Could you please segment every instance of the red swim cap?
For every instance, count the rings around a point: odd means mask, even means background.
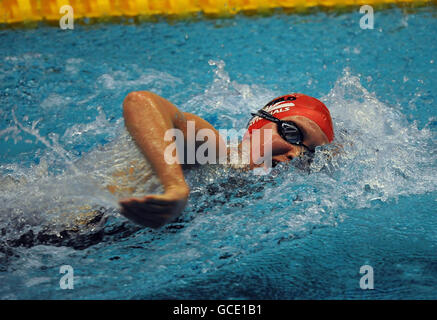
[[[330,142],[332,142],[334,138],[333,125],[329,110],[322,102],[315,98],[299,93],[294,93],[276,98],[267,104],[263,109],[279,119],[290,116],[303,116],[315,122],[325,134]],[[253,129],[259,129],[270,121],[257,117],[253,117],[249,123],[248,128],[249,135],[251,134]]]

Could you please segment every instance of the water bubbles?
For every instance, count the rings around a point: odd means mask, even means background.
[[[118,90],[122,89],[139,90],[152,84],[156,87],[155,92],[159,88],[166,86],[172,86],[176,84],[180,84],[181,80],[167,73],[154,70],[150,69],[148,70],[142,70],[142,73],[136,79],[132,79],[134,72],[128,70],[124,71],[116,71],[112,73],[104,74],[98,77],[96,84],[96,88],[103,86],[104,89],[109,90]]]
[[[181,106],[183,110],[194,113],[204,118],[214,124],[216,128],[231,129],[231,128],[239,130],[245,128],[250,116],[250,112],[253,112],[261,108],[264,104],[275,96],[275,93],[265,88],[255,85],[240,84],[236,81],[231,79],[228,73],[225,69],[225,62],[221,60],[209,60],[209,64],[213,66],[214,78],[212,84],[205,89],[204,92],[193,97]]]
[[[216,77],[214,80],[214,82],[219,82],[226,85],[230,83],[230,78],[227,72],[224,71],[225,65],[224,61],[220,60],[209,60],[208,63],[211,66],[215,66],[216,68],[214,71]]]
[[[429,153],[420,146],[431,142],[432,136],[428,130],[419,130],[415,124],[409,124],[399,111],[381,102],[361,85],[360,79],[350,74],[348,70],[345,70],[343,77],[339,79],[333,89],[323,100],[330,109],[333,116],[336,132],[344,132],[341,136],[337,136],[337,141],[345,146],[345,150],[339,154],[340,160],[347,154],[347,162],[342,168],[338,167],[344,173],[338,184],[340,188],[352,176],[356,184],[354,192],[357,197],[356,201],[361,206],[369,206],[371,199],[358,189],[365,190],[367,184],[384,201],[405,194],[421,193],[428,187],[430,191],[435,189],[434,183],[424,182],[433,180],[431,172],[435,157],[430,157]]]
[[[22,168],[19,163],[1,165],[0,228],[7,230],[0,240],[31,247],[42,243],[83,249],[93,245],[93,259],[100,261],[124,253],[134,260],[147,259],[142,268],[149,279],[148,286],[162,289],[163,277],[150,277],[166,266],[172,266],[170,280],[176,273],[193,278],[203,271],[209,273],[236,262],[244,256],[250,256],[306,236],[318,228],[336,226],[344,220],[350,210],[371,207],[377,202],[389,201],[401,196],[435,191],[436,181],[434,171],[436,156],[433,132],[428,128],[419,129],[415,123],[409,123],[399,110],[380,101],[376,95],[364,88],[360,77],[346,68],[330,92],[321,99],[331,111],[336,137],[334,143],[318,148],[310,165],[303,165],[297,161],[276,166],[268,176],[256,176],[251,173],[213,165],[188,170],[184,173],[192,191],[187,208],[178,220],[158,231],[139,228],[119,216],[118,198],[163,192],[158,179],[124,128],[122,118],[110,122],[102,106],[89,103],[89,109],[98,111],[88,121],[75,123],[61,133],[41,134],[40,127],[44,121],[27,123],[30,118],[19,122],[14,112],[12,126],[0,132],[0,137],[18,137],[24,132],[46,147],[39,160],[29,168]],[[181,106],[184,111],[192,112],[212,122],[217,129],[245,128],[250,114],[279,94],[261,86],[239,83],[230,76],[223,61],[209,60],[215,77],[203,92],[192,97]],[[158,76],[156,72],[133,77],[123,72],[109,72],[100,76],[98,81],[105,91],[116,91],[119,87],[132,88],[139,84],[171,84],[175,80],[169,75]],[[106,140],[97,140],[92,150],[81,154],[66,151],[101,136]],[[44,278],[28,278],[28,285],[43,283]],[[27,250],[37,256],[51,251],[49,247],[40,252],[32,248]],[[55,95],[44,105],[49,108],[57,103]],[[94,260],[82,259],[91,264]],[[132,272],[127,266],[126,273]]]
[[[62,96],[58,94],[54,93],[52,93],[45,99],[41,102],[40,107],[49,112],[54,112],[56,108],[61,108],[65,106],[66,102],[71,102],[71,98],[63,95]]]
[[[433,159],[419,145],[431,145],[431,134],[429,130],[418,130],[415,125],[409,125],[398,111],[384,104],[362,86],[360,77],[353,75],[349,69],[345,69],[343,76],[339,78],[330,93],[322,99],[330,109],[334,120],[336,140],[333,144],[318,148],[308,171],[298,164],[278,166],[268,178],[255,178],[249,173],[233,173],[222,167],[198,170],[187,174],[193,190],[199,190],[204,199],[196,199],[205,206],[201,209],[232,216],[236,224],[244,223],[256,227],[236,214],[235,207],[254,218],[266,219],[260,208],[278,206],[273,218],[285,221],[291,233],[294,219],[290,215],[300,215],[302,220],[294,226],[301,230],[305,220],[310,225],[317,222],[335,223],[339,207],[368,207],[375,198],[384,201],[402,194],[409,194],[435,188],[431,172]],[[29,188],[33,188],[33,193],[47,200],[44,190],[53,197],[49,202],[57,201],[61,202],[69,195],[81,202],[88,201],[91,196],[95,205],[109,204],[110,208],[117,208],[116,198],[132,195],[141,195],[162,190],[148,163],[144,159],[122,127],[122,118],[115,122],[115,131],[101,106],[97,106],[97,115],[93,121],[86,123],[78,123],[66,129],[63,134],[49,133],[45,138],[38,130],[39,120],[33,121],[30,127],[18,121],[14,115],[15,127],[0,132],[8,138],[12,132],[26,132],[48,148],[54,158],[62,159],[67,167],[60,175],[49,176],[53,162],[48,156],[26,172],[27,178],[21,187],[23,192]],[[214,117],[213,123],[219,128],[240,128],[245,126],[249,112],[256,110],[276,94],[262,87],[238,83],[232,80],[227,72],[223,61],[209,60],[215,75],[213,82],[203,93],[193,97],[181,108],[207,118]],[[130,80],[121,72],[106,74],[99,78],[108,91],[118,86],[128,86],[137,81],[146,83],[157,81],[155,75],[144,75],[136,80]],[[99,134],[115,140],[80,157],[66,150],[65,146],[85,143],[88,138]],[[10,203],[6,207],[13,206],[14,195],[8,194]],[[48,191],[47,184],[52,184],[58,192]],[[241,179],[245,183],[236,189]],[[27,211],[26,206],[21,205],[22,211]],[[20,139],[21,135],[15,134],[15,139]],[[234,188],[226,189],[231,183]],[[191,228],[198,228],[195,222]],[[251,190],[248,194],[244,189]]]

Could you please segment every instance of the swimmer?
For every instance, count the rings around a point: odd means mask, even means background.
[[[181,111],[169,101],[153,93],[145,91],[129,92],[123,103],[123,112],[126,128],[145,157],[150,163],[164,187],[164,195],[148,195],[138,198],[130,198],[119,200],[122,208],[121,214],[136,223],[147,227],[158,228],[172,221],[181,214],[187,202],[190,190],[185,180],[181,164],[177,163],[170,164],[164,161],[164,152],[171,142],[163,140],[167,130],[175,128],[182,131],[186,142],[184,146],[188,145],[187,121],[194,121],[196,134],[203,129],[207,129],[213,132],[215,140],[208,141],[216,150],[217,155],[222,154],[226,146],[218,131],[207,121],[193,114]],[[303,94],[295,93],[276,98],[259,110],[249,122],[247,132],[237,149],[241,152],[246,147],[250,148],[254,145],[252,131],[259,128],[260,137],[255,142],[263,151],[263,133],[267,129],[272,132],[271,147],[271,157],[273,166],[281,162],[287,162],[302,155],[313,153],[316,147],[330,143],[334,138],[333,126],[329,111],[323,103],[316,99]],[[250,155],[248,168],[252,169],[258,166],[255,159]],[[191,141],[197,149],[203,142]],[[186,149],[183,155],[187,155]]]

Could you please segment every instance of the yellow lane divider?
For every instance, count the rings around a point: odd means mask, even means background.
[[[184,0],[183,0],[0,0],[0,23],[10,23],[45,20],[59,20],[62,15],[58,12],[63,5],[70,5],[73,9],[75,18],[81,18],[85,17],[92,18],[126,16],[151,16],[156,15],[179,16],[183,17],[195,13],[202,12],[207,15],[220,16],[227,16],[249,11],[260,12],[277,8],[296,9],[300,12],[306,9],[318,6],[323,7],[344,7],[358,5],[375,5],[408,3],[417,4],[425,4],[436,2],[435,0]]]

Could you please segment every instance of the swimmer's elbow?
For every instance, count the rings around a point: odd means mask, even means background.
[[[124,104],[131,102],[135,102],[142,101],[145,99],[151,99],[157,95],[149,91],[133,91],[129,93],[128,93],[124,100]]]
[[[146,91],[133,91],[129,93],[128,93],[123,102],[123,110],[125,111],[131,109],[132,107],[133,106],[144,103],[146,101],[154,100],[153,99],[154,95],[152,92]]]
[[[156,106],[156,94],[149,91],[135,91],[128,93],[123,102],[123,115],[126,121],[139,114],[139,112],[152,107]]]

